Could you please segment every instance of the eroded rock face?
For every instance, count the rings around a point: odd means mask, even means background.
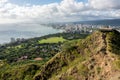
[[[45,66],[41,72],[38,76],[36,76],[35,80],[120,80],[120,56],[119,52],[120,48],[120,33],[114,30],[110,30],[112,31],[106,31],[108,32],[103,31],[99,31],[95,32],[91,35],[85,39],[79,42],[75,45],[73,46],[77,46],[76,48],[68,50],[65,50],[68,52],[62,52],[58,54],[49,61]],[[116,48],[118,49],[116,52]],[[118,43],[117,45],[115,44]],[[114,39],[115,38],[117,39]]]

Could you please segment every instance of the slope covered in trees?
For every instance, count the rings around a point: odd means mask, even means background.
[[[88,34],[71,33],[59,33],[57,34],[53,34],[41,37],[33,38],[22,41],[18,41],[7,44],[1,45],[0,48],[0,80],[33,80],[34,76],[40,71],[41,71],[42,66],[50,59],[61,50],[61,45],[68,41],[77,40],[77,39],[81,39],[85,38]],[[61,40],[51,43],[49,43],[51,38],[57,38],[59,37],[63,39],[65,41]],[[43,40],[49,41],[44,43],[44,42],[41,43],[39,42]]]

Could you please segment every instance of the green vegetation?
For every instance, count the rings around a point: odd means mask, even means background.
[[[120,60],[119,60],[115,62],[118,69],[120,69]]]
[[[34,64],[18,65],[20,66],[16,65],[17,66],[13,65],[15,66],[8,65],[4,65],[4,66],[0,68],[0,80],[32,80],[34,76],[37,72],[38,71],[42,70],[41,69],[41,65],[39,63],[39,65],[34,63]]]
[[[39,42],[40,44],[49,43],[57,43],[67,41],[62,37],[51,37],[49,38],[40,40]]]
[[[112,76],[106,74],[114,73],[116,73],[111,71],[113,71],[120,70],[120,34],[117,30],[114,30],[110,31],[97,31],[95,32],[91,35],[86,38],[87,34],[71,33],[62,33],[44,36],[42,37],[30,39],[20,42],[18,42],[7,44],[0,46],[0,80],[51,80],[101,80],[99,79],[105,80],[109,80],[108,78]],[[116,70],[113,66],[114,62],[117,67]],[[37,60],[36,58],[40,58],[42,60]]]
[[[109,44],[108,49],[109,51],[116,54],[120,55],[120,33],[116,31],[112,31],[114,32],[109,32],[107,36],[108,46]]]
[[[105,75],[104,77],[104,74],[108,74],[112,72],[111,68],[114,70],[113,64],[114,62],[112,58],[113,58],[116,60],[119,58],[115,56],[119,55],[119,50],[120,36],[119,38],[120,33],[116,31],[113,30],[108,32],[104,31],[105,32],[99,31],[95,32],[91,35],[86,38],[87,39],[81,40],[75,40],[64,43],[64,44],[62,47],[62,48],[61,52],[57,54],[51,59],[46,63],[40,72],[35,78],[35,80],[71,80],[105,80],[109,80],[108,78],[114,75]],[[110,53],[114,53],[114,57],[107,52],[110,51],[112,52]],[[117,64],[118,68],[120,64],[120,62],[119,61],[115,63]],[[106,70],[109,70],[109,72],[106,72]],[[120,70],[119,68],[118,72]]]
[[[101,72],[101,68],[99,67],[97,67],[97,73],[99,74]]]
[[[0,46],[0,80],[33,80],[34,77],[41,71],[44,64],[48,61],[55,55],[59,52],[61,51],[61,45],[65,44],[63,43],[65,42],[74,40],[81,39],[85,38],[88,34],[70,33],[59,33],[57,34],[53,34],[41,37],[33,38],[22,41],[19,41],[12,43],[1,45]],[[60,64],[66,65],[62,60]],[[41,58],[41,60],[36,60],[36,58]],[[42,44],[41,42],[42,40]]]
[[[62,50],[62,51],[63,52],[59,53],[50,60],[49,60],[42,70],[41,73],[42,74],[38,74],[40,75],[36,77],[35,80],[40,80],[38,79],[43,80],[49,79],[51,76],[55,76],[49,80],[55,80],[53,79],[59,80],[55,77],[57,76],[56,73],[59,74],[64,75],[64,72],[68,71],[68,73],[70,68],[71,70],[71,67],[78,67],[78,70],[82,72],[79,73],[81,74],[85,77],[87,74],[88,69],[84,66],[84,70],[81,64],[81,62],[85,61],[89,59],[88,57],[90,56],[89,49],[86,49],[87,46],[83,40],[75,40],[67,42],[63,45]],[[70,80],[70,77],[66,75],[63,77],[61,78],[67,80],[69,78]],[[84,47],[80,45],[84,45],[86,47]],[[74,76],[71,76],[71,80],[72,78]],[[80,67],[81,65],[81,69]],[[61,70],[62,68],[62,72]]]

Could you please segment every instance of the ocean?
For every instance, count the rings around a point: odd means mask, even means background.
[[[62,31],[60,30],[55,29],[50,26],[38,24],[34,23],[30,24],[25,23],[27,24],[23,23],[25,24],[0,24],[0,44],[7,43],[9,43],[11,38],[16,38],[14,39],[19,38],[25,38],[26,39],[31,38],[38,37],[50,34],[58,33]]]

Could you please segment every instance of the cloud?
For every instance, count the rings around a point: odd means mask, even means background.
[[[89,3],[91,7],[95,8],[96,9],[120,9],[120,0],[88,0]]]
[[[9,0],[0,0],[0,3],[5,3]]]
[[[7,0],[0,0],[0,23],[9,23],[26,22],[58,22],[71,21],[86,20],[103,19],[116,18],[120,18],[120,1],[118,0],[88,0],[88,2],[78,2],[74,0],[63,0],[59,3],[52,3],[44,5],[27,5],[22,6],[15,4],[11,3]]]

